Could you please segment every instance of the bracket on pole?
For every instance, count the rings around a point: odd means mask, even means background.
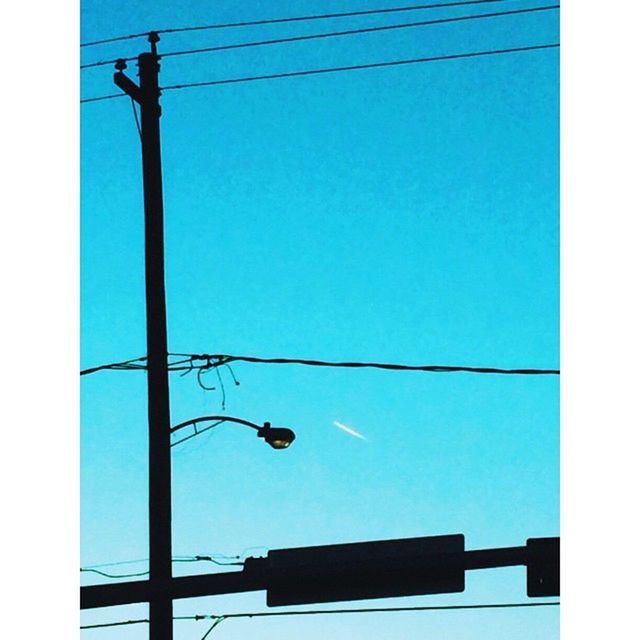
[[[139,86],[134,83],[130,78],[123,73],[123,70],[126,66],[123,61],[119,60],[116,65],[117,72],[113,76],[114,83],[125,93],[135,100],[138,104],[142,104],[143,94]]]

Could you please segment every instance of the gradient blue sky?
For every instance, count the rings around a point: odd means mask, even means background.
[[[162,124],[166,225],[169,343],[171,351],[509,367],[558,367],[558,56],[555,50],[384,69],[168,92],[164,95]],[[242,428],[226,425],[173,449],[174,554],[237,554],[250,547],[270,548],[464,532],[468,548],[523,544],[527,537],[558,535],[558,378],[329,370],[242,364],[233,367],[241,387],[227,383],[227,414],[292,426],[299,436],[291,450],[275,453]],[[130,102],[124,99],[84,105],[81,114],[81,355],[83,368],[138,356],[145,352],[141,171],[139,144]],[[144,374],[137,372],[101,372],[82,380],[81,453],[81,566],[147,558],[146,402]],[[162,85],[248,75],[558,42],[557,11],[544,13],[166,60],[162,64]],[[558,611],[550,609],[227,621],[213,633],[222,638],[374,638],[441,636],[480,639],[557,637]],[[404,4],[397,2],[226,2],[152,3],[84,1],[82,12],[82,41],[159,28]],[[505,1],[490,5],[305,24],[162,37],[160,51],[373,25],[537,6],[533,2]],[[526,601],[524,568],[468,573],[465,593],[367,602],[380,605]],[[220,410],[220,394],[200,390],[194,376],[171,377],[173,423]],[[177,615],[265,609],[263,593],[176,602]],[[82,72],[82,97],[114,93],[109,66]],[[137,54],[146,48],[141,40],[88,49],[84,62]],[[82,623],[146,617],[146,606],[83,612]],[[146,626],[84,632],[84,637],[146,638]],[[207,626],[176,622],[176,639],[200,638]],[[361,431],[368,440],[353,439],[331,425],[337,419]],[[177,563],[175,575],[214,568]],[[110,569],[144,571],[145,563]]]

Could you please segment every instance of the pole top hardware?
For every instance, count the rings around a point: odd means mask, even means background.
[[[124,71],[127,67],[127,62],[123,59],[121,58],[116,61],[115,66],[116,70],[120,71]]]

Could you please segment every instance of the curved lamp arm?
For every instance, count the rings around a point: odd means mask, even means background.
[[[218,415],[214,416],[204,416],[188,420],[170,428],[170,433],[173,433],[182,428],[194,425],[201,422],[224,421],[232,422],[244,425],[254,429],[259,430],[263,428],[256,424],[246,420],[229,416],[221,416]],[[265,423],[266,427],[269,423]]]
[[[272,427],[270,422],[266,422],[261,426],[246,420],[229,416],[202,416],[181,423],[171,428],[169,433],[173,434],[180,429],[191,425],[195,428],[198,423],[203,422],[214,422],[218,423],[199,432],[196,430],[194,434],[174,443],[174,445],[178,444],[205,431],[222,422],[231,422],[243,425],[251,428],[257,431],[258,437],[262,438],[271,446],[276,449],[283,449],[289,447],[295,438],[295,433],[290,429],[283,427]]]

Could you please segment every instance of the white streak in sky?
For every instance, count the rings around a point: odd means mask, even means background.
[[[356,437],[365,440],[367,439],[361,434],[355,430],[350,427],[347,426],[338,421],[334,421],[333,424],[337,427],[349,434]]]

